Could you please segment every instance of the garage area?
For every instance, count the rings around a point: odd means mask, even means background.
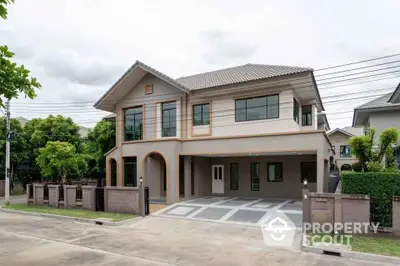
[[[270,216],[276,213],[283,213],[292,221],[296,228],[300,229],[302,225],[302,202],[297,200],[285,199],[254,198],[236,197],[219,197],[209,196],[186,201],[174,204],[157,212],[152,214],[154,216],[194,220],[207,221],[254,226],[262,226]]]

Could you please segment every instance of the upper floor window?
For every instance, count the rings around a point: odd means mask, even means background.
[[[293,99],[293,104],[294,102],[293,109],[293,118],[296,123],[299,123],[299,105],[298,101],[294,98]]]
[[[143,123],[143,115],[142,106],[138,107],[125,109],[124,114],[124,141],[140,140],[142,139]]]
[[[210,123],[210,106],[207,102],[207,104],[203,104],[195,105],[193,107],[193,124],[194,126],[203,125],[209,125]]]
[[[310,105],[306,106],[302,106],[302,126],[311,126],[312,124],[312,106]]]
[[[162,137],[169,137],[176,136],[176,126],[177,122],[176,111],[176,102],[169,102],[167,103],[162,103]]]
[[[351,157],[351,146],[349,145],[341,145],[340,148],[340,157],[343,158],[347,158]]]
[[[243,121],[247,121],[258,120],[266,119],[279,118],[279,95],[271,95],[269,96],[265,96],[253,98],[236,100],[235,105],[235,122]]]

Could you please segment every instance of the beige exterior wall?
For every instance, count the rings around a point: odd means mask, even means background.
[[[353,155],[352,157],[348,158],[341,158],[340,155],[340,146],[347,145],[349,145],[349,142],[348,142],[350,138],[351,137],[338,131],[334,133],[329,135],[330,141],[331,139],[332,144],[335,148],[335,152],[334,159],[336,165],[339,170],[343,166],[341,165],[347,164],[351,165],[353,163],[358,162],[358,159]]]
[[[301,162],[316,162],[316,155],[290,155],[288,156],[264,156],[217,158],[215,157],[209,159],[209,164],[208,168],[210,169],[208,176],[203,184],[210,188],[212,183],[211,172],[211,165],[224,165],[224,195],[236,197],[258,197],[299,199],[301,197],[304,186],[301,180]],[[283,182],[268,182],[267,177],[267,162],[281,162],[283,165]],[[259,163],[260,169],[260,191],[251,191],[250,186],[251,182],[250,173],[250,163]],[[230,190],[230,163],[238,163],[239,169],[239,190]],[[317,183],[309,183],[308,188],[312,191],[317,191]]]
[[[246,84],[242,89],[227,93],[232,87],[215,90],[187,94],[171,85],[152,75],[148,74],[116,105],[117,137],[117,148],[107,155],[107,162],[112,158],[117,161],[117,186],[124,186],[124,172],[123,157],[137,157],[137,178],[143,177],[145,186],[150,186],[150,197],[164,197],[162,175],[163,170],[160,166],[160,160],[155,160],[150,154],[159,154],[166,162],[167,189],[166,194],[169,203],[179,201],[179,156],[190,155],[199,156],[211,153],[218,154],[247,156],[249,152],[260,152],[271,155],[284,154],[296,155],[300,152],[313,153],[317,163],[317,184],[315,190],[320,192],[325,191],[326,177],[325,160],[329,160],[329,144],[323,132],[318,130],[316,101],[301,101],[301,97],[293,93],[293,87],[289,82],[284,86],[271,86],[259,81],[252,85]],[[279,93],[280,106],[279,119],[274,119],[244,122],[235,122],[235,100],[239,98],[248,98],[267,95]],[[124,141],[124,108],[143,105],[143,139],[139,141]],[[177,101],[177,136],[170,138],[161,138],[161,103],[170,101]],[[206,194],[211,191],[211,187],[207,185],[210,170],[210,159],[197,157],[193,160],[195,180],[195,194]],[[312,104],[313,108],[313,125],[309,127],[302,127],[293,120],[293,97],[297,97],[300,105],[300,125],[301,123],[301,106]],[[193,104],[210,103],[212,118],[209,126],[192,127],[192,112]],[[153,85],[153,94],[145,95],[145,85]],[[110,173],[110,164],[107,163],[107,185],[111,184]],[[292,192],[283,189],[283,194]],[[296,184],[292,189],[298,189]]]

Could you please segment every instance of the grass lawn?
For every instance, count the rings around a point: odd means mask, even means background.
[[[3,208],[14,210],[24,211],[29,212],[41,213],[65,216],[80,218],[93,219],[104,218],[112,220],[110,221],[116,222],[136,217],[134,216],[136,215],[120,213],[98,212],[91,211],[79,209],[71,209],[55,208],[44,206],[35,206],[31,205],[29,206],[24,203],[19,204],[11,204],[7,206],[3,206]]]
[[[370,236],[360,236],[356,235],[351,237],[350,241],[351,249],[356,252],[371,253],[383,255],[400,257],[400,240],[392,238],[379,236],[374,237]]]

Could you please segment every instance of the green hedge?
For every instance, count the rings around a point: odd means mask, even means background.
[[[400,196],[400,173],[380,172],[343,172],[341,178],[342,192],[346,194],[368,194],[371,199],[371,204],[370,208],[371,216],[371,222],[379,222],[381,226],[392,227],[392,196]]]

